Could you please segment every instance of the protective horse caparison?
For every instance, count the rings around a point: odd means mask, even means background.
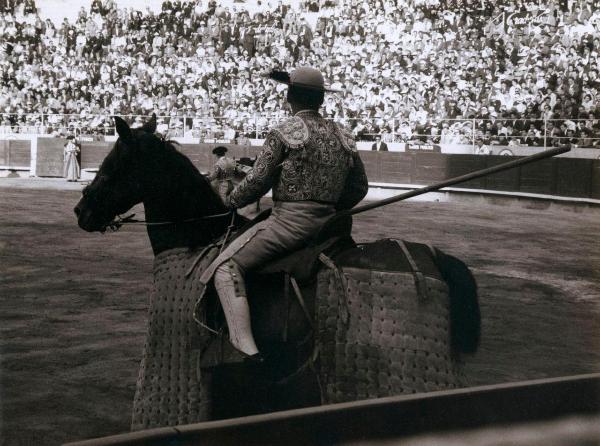
[[[348,228],[332,239],[321,239],[294,256],[280,260],[247,277],[253,329],[258,346],[271,359],[259,370],[247,364],[218,364],[223,357],[223,338],[210,331],[224,325],[211,285],[204,289],[198,278],[218,253],[216,243],[230,230],[240,233],[251,223],[237,214],[233,218],[207,180],[173,144],[155,137],[156,117],[139,129],[131,129],[123,119],[115,118],[119,138],[75,208],[80,228],[90,232],[103,230],[115,217],[141,202],[144,206],[148,233],[154,254],[154,290],[150,300],[148,331],[136,389],[132,429],[140,429],[181,424],[312,405],[460,386],[460,353],[475,352],[479,341],[479,313],[476,285],[467,267],[459,260],[427,245],[387,240],[356,246]],[[197,301],[200,295],[205,295],[200,306]]]

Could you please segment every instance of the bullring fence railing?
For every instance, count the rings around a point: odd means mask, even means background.
[[[387,143],[459,144],[477,146],[484,144],[493,144],[521,146],[549,147],[566,144],[582,148],[600,149],[600,120],[596,119],[455,118],[411,120],[406,118],[361,117],[357,118],[330,118],[352,129],[358,141],[375,141],[378,136]],[[263,139],[270,128],[287,117],[279,114],[262,113],[249,116],[158,116],[158,132],[169,138],[189,138],[204,142],[232,142],[242,138],[258,140]],[[0,139],[6,139],[13,135],[41,135],[64,136],[94,135],[111,136],[116,134],[112,117],[107,115],[53,114],[32,113],[28,114],[0,113]],[[140,125],[148,119],[149,115],[120,115],[134,126]]]

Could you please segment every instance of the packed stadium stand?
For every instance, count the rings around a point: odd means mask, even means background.
[[[532,146],[571,145],[600,148],[600,0],[308,0],[296,8],[281,0],[255,12],[241,0],[226,8],[214,1],[164,1],[160,10],[120,8],[114,0],[93,0],[89,9],[81,8],[75,21],[56,23],[40,15],[34,0],[4,0],[0,2],[0,133],[63,134],[69,130],[88,134],[111,134],[111,115],[143,116],[155,112],[160,118],[159,130],[175,137],[188,133],[201,138],[262,137],[267,127],[286,116],[284,87],[260,76],[266,69],[312,65],[321,68],[333,85],[345,92],[326,96],[323,113],[351,127],[358,139],[371,140],[378,134],[388,141],[448,142]]]

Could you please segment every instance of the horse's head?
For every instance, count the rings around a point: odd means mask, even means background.
[[[154,134],[156,127],[156,116],[152,115],[151,120],[138,129],[131,129],[123,119],[115,117],[116,130],[119,137],[112,149],[102,163],[92,183],[83,190],[83,195],[79,202],[74,209],[80,227],[88,232],[101,231],[118,215],[127,211],[136,204],[144,200],[144,182],[146,166],[141,161],[141,152],[148,146],[156,143],[158,139]]]

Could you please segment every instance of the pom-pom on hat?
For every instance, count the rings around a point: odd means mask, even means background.
[[[312,89],[319,91],[332,92],[339,92],[342,90],[334,89],[325,85],[324,77],[319,70],[309,67],[300,67],[290,73],[280,70],[272,70],[268,73],[264,74],[263,76],[292,87],[298,87]]]

